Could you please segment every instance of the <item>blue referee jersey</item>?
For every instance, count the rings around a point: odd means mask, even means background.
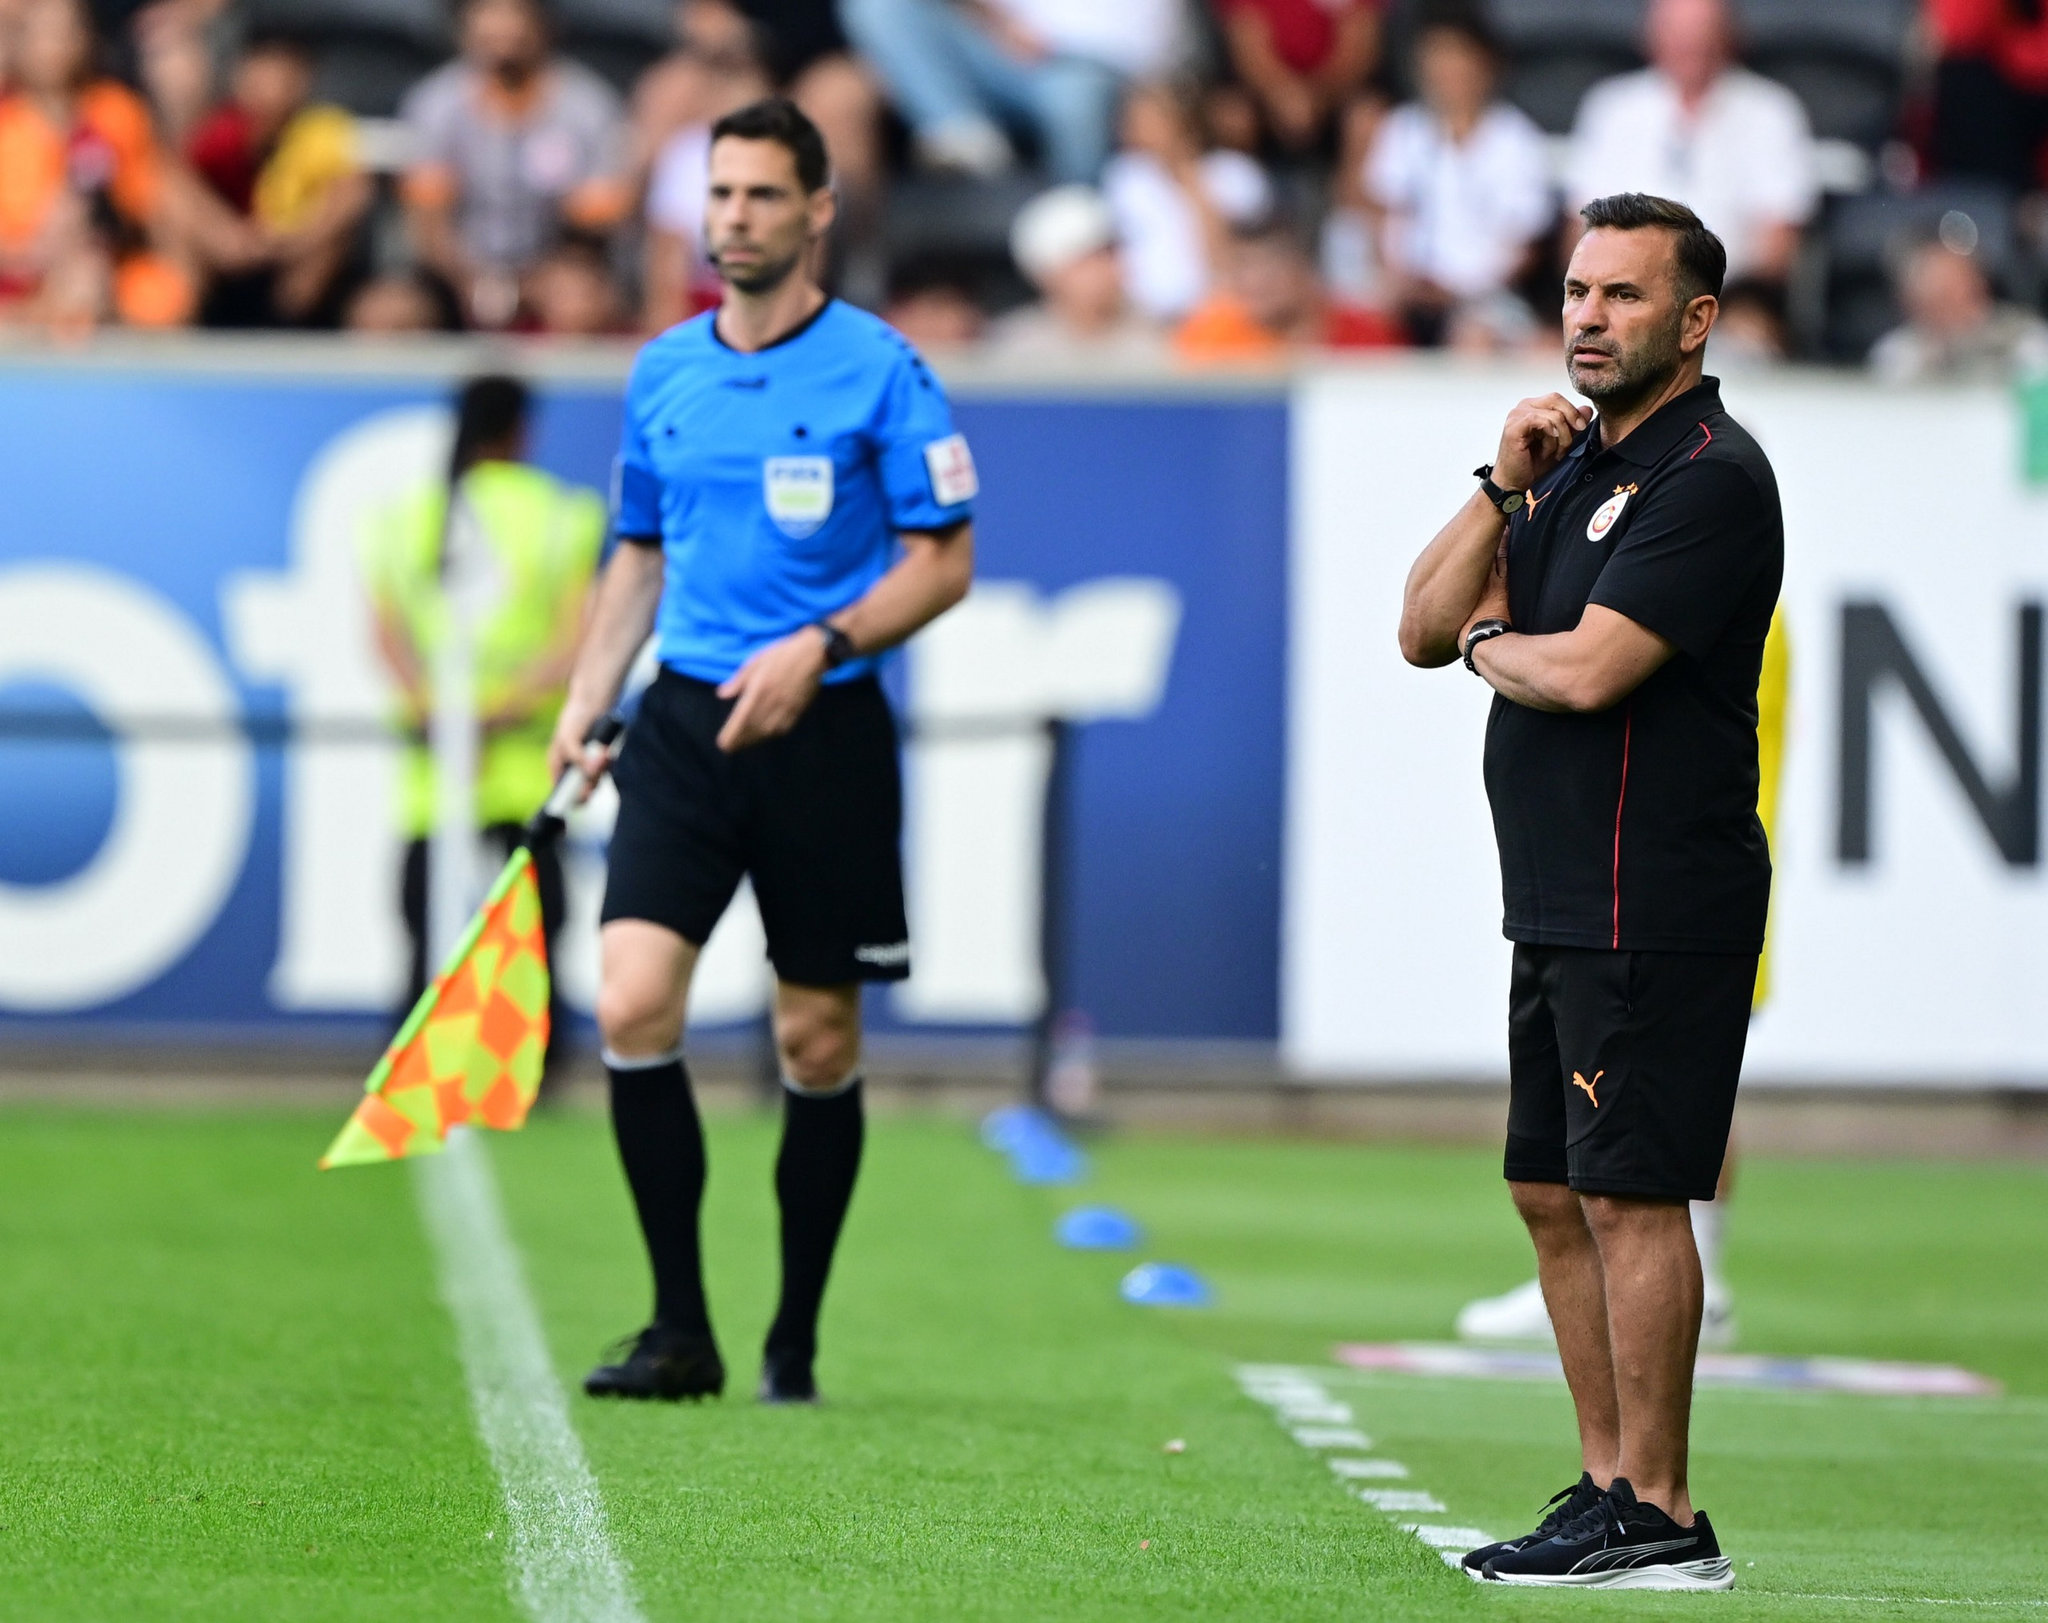
[[[763,351],[741,354],[718,337],[712,311],[669,330],[643,347],[628,385],[616,487],[615,534],[623,541],[663,547],[666,577],[655,629],[660,661],[681,674],[716,684],[730,677],[755,651],[857,601],[891,567],[900,530],[938,530],[970,517],[977,484],[973,462],[938,383],[911,345],[878,318],[833,299],[806,324]],[[872,672],[873,659],[850,661],[825,679],[844,682]]]

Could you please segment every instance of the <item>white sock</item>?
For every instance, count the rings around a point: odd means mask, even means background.
[[[862,1081],[861,1071],[857,1065],[852,1072],[835,1084],[818,1088],[806,1087],[798,1083],[785,1072],[780,1075],[782,1085],[786,1092],[800,1099],[821,1099],[839,1097]]]
[[[1690,1203],[1690,1218],[1703,1276],[1709,1283],[1718,1283],[1721,1277],[1720,1264],[1725,1216],[1722,1202],[1694,1200]]]

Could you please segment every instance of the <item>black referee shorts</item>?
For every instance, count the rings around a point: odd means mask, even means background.
[[[775,971],[783,982],[815,986],[906,978],[910,965],[900,857],[901,791],[897,733],[887,700],[873,678],[825,686],[790,732],[728,756],[714,742],[732,707],[711,685],[664,669],[647,692],[614,771],[622,802],[611,844],[603,920],[642,919],[665,926],[701,947],[745,876],[751,877]]]
[[[1509,1023],[1511,1090],[1504,1172],[1509,1181],[1564,1183],[1576,1191],[1679,1201],[1713,1198],[1728,1141],[1757,973],[1757,955],[1616,951],[1517,944],[1514,948]]]

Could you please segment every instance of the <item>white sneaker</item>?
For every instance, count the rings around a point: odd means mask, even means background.
[[[1014,149],[1000,128],[985,119],[960,119],[941,123],[918,133],[915,143],[916,155],[923,166],[934,170],[962,174],[979,179],[989,179],[1006,173],[1015,163]]]
[[[1465,1305],[1456,1318],[1456,1333],[1464,1339],[1554,1342],[1555,1337],[1538,1280],[1531,1280],[1502,1295],[1475,1300]]]
[[[1734,1347],[1737,1336],[1737,1324],[1733,1305],[1732,1292],[1725,1282],[1716,1278],[1710,1278],[1705,1282],[1699,1347],[1703,1350],[1723,1351]]]

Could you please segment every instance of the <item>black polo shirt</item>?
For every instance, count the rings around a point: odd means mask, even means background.
[[[1591,714],[1544,713],[1496,696],[1486,729],[1485,772],[1502,864],[1506,935],[1517,942],[1620,950],[1756,952],[1761,950],[1772,871],[1758,814],[1757,695],[1763,648],[1781,584],[1784,527],[1774,473],[1759,446],[1722,408],[1717,380],[1711,378],[1661,408],[1613,448],[1603,449],[1596,420],[1510,523],[1508,549],[1509,610],[1517,632],[1541,634],[1572,631],[1589,603],[1604,605],[1667,639],[1678,651],[1633,693],[1607,711]]]

